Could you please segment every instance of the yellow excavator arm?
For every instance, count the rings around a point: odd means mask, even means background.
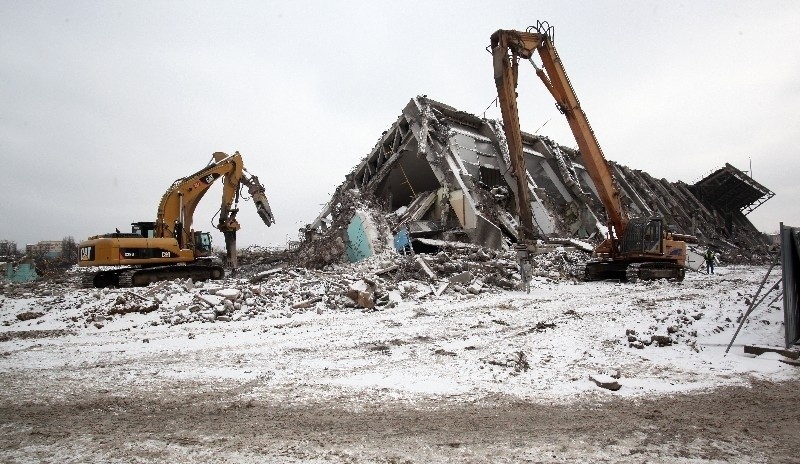
[[[238,151],[231,156],[221,152],[214,152],[212,161],[203,169],[189,176],[176,180],[163,195],[158,208],[155,229],[156,237],[175,237],[178,241],[180,248],[194,248],[194,236],[192,228],[194,211],[210,187],[217,179],[222,178],[223,189],[218,228],[224,234],[229,263],[235,270],[236,266],[235,240],[236,232],[241,227],[236,219],[241,185],[247,186],[259,215],[268,227],[275,222],[262,186],[256,176],[248,176],[244,168],[242,158]]]

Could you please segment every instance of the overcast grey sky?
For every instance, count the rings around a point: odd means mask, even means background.
[[[656,176],[693,183],[728,162],[745,171],[752,159],[753,177],[777,195],[748,216],[761,231],[774,232],[780,222],[800,226],[800,158],[797,154],[800,106],[800,1],[649,2],[641,1],[546,2],[304,1],[280,2],[153,1],[0,1],[0,183],[0,237],[22,244],[72,235],[79,241],[90,235],[128,228],[131,221],[154,220],[159,199],[171,181],[204,167],[214,151],[241,152],[247,168],[264,182],[278,224],[267,229],[248,202],[241,206],[239,244],[282,244],[315,217],[334,189],[396,119],[409,99],[420,93],[470,113],[482,114],[495,97],[490,56],[485,49],[496,29],[522,29],[542,19],[554,26],[557,49],[608,158]],[[519,90],[523,130],[544,134],[567,146],[576,146],[568,127],[532,71],[524,67]],[[211,218],[219,206],[220,186],[208,194],[195,215],[196,229],[213,230]],[[491,106],[485,116],[500,118],[499,110]],[[223,245],[221,234],[215,233],[215,245]]]

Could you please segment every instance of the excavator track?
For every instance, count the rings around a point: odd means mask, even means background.
[[[625,280],[627,264],[610,261],[588,261],[585,267],[584,281],[595,281],[612,279],[617,280]]]
[[[133,271],[127,271],[119,274],[118,279],[118,288],[128,288],[133,286],[132,282],[134,273]]]
[[[82,276],[81,281],[81,287],[84,288],[93,288],[95,287],[94,282],[95,273],[87,273]]]
[[[681,281],[685,278],[685,268],[675,263],[669,262],[643,262],[637,263],[606,261],[591,261],[586,264],[584,277],[586,281],[609,280],[615,280],[626,281],[632,283],[642,280],[650,280],[665,279]]]
[[[190,278],[195,281],[213,280],[217,280],[224,277],[224,269],[220,266],[190,265],[184,266],[169,266],[150,268],[146,268],[135,271],[132,276],[132,286],[145,286],[150,283],[165,280],[172,280],[178,278]]]
[[[224,269],[218,265],[200,265],[165,266],[105,271],[83,275],[81,284],[83,288],[93,288],[112,287],[125,288],[143,286],[155,282],[180,278],[184,279],[189,278],[195,281],[214,280],[222,279],[225,274]]]
[[[650,280],[665,279],[681,281],[685,278],[685,269],[681,266],[677,264],[668,262],[645,262],[641,263],[634,263],[629,265],[626,270],[626,280],[631,283],[634,283],[641,280]]]

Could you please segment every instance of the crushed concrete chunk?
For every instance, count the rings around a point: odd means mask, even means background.
[[[229,300],[234,301],[239,298],[241,294],[241,290],[233,288],[226,288],[217,291],[215,295],[226,298]]]
[[[21,321],[24,321],[38,318],[44,315],[44,313],[40,312],[32,311],[28,311],[16,315],[16,318]]]
[[[600,387],[613,391],[618,391],[621,387],[620,383],[614,378],[608,375],[602,374],[591,374],[588,378]]]
[[[375,307],[375,285],[368,282],[362,279],[352,284],[347,292],[347,296],[357,303],[357,305],[363,308],[367,308],[371,309]]]
[[[467,285],[471,283],[474,277],[472,273],[468,271],[463,272],[459,273],[452,276],[449,279],[450,282],[465,285]]]
[[[467,291],[472,294],[476,294],[476,295],[481,293],[483,286],[482,282],[478,281],[467,287]]]
[[[198,295],[198,299],[212,306],[216,306],[222,303],[222,301],[226,298],[218,296],[214,295]]]

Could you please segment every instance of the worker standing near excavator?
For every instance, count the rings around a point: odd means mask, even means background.
[[[707,274],[714,274],[714,262],[716,258],[715,252],[710,248],[708,248],[703,256],[706,262],[707,270]]]

